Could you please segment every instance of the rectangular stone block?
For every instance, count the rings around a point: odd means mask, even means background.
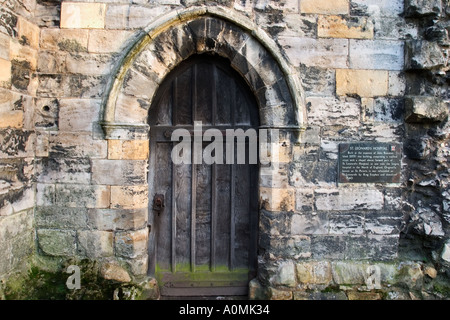
[[[113,245],[113,233],[108,231],[88,230],[80,230],[77,232],[78,244],[78,252],[83,255],[89,258],[95,258],[108,257],[113,256],[114,252]]]
[[[10,37],[2,33],[0,33],[0,59],[9,60],[10,42]]]
[[[36,25],[30,22],[24,18],[20,16],[18,18],[17,28],[18,30],[18,37],[20,40],[22,44],[28,45],[35,49],[39,49],[39,37],[40,31],[39,26]]]
[[[97,54],[77,53],[72,54],[68,54],[65,60],[65,65],[67,72],[88,75],[103,75],[107,74],[111,72],[112,58],[109,54]]]
[[[124,209],[136,209],[147,208],[149,200],[148,197],[148,185],[142,186],[111,186],[111,208]]]
[[[118,52],[125,47],[127,40],[129,40],[133,34],[132,31],[120,30],[90,30],[89,35],[88,47],[88,51],[92,53],[111,53]]]
[[[108,159],[115,160],[147,160],[149,155],[149,140],[108,140]]]
[[[382,210],[384,203],[384,198],[383,193],[376,189],[370,189],[366,188],[362,189],[357,189],[350,188],[346,189],[315,189],[316,209],[320,211],[337,211],[360,210]]]
[[[36,172],[40,173],[37,178],[38,182],[45,183],[76,183],[89,184],[91,177],[91,170],[90,159],[50,158],[43,158],[36,162]]]
[[[84,131],[92,131],[93,123],[99,120],[100,105],[101,101],[94,99],[59,99],[59,119],[58,123],[60,131],[69,131],[73,132]],[[96,147],[100,147],[98,156],[104,156],[103,143],[101,143]],[[84,136],[83,137],[83,141],[84,143],[91,140],[91,143],[95,144],[93,140]]]
[[[146,174],[147,161],[139,160],[92,160],[92,180],[94,184],[111,185],[141,185],[147,183],[147,172]]]
[[[59,133],[49,135],[49,154],[53,157],[76,158],[107,158],[107,142],[103,140],[94,140],[91,133],[77,132],[79,133],[60,132]],[[73,119],[74,123],[75,119]]]
[[[375,40],[371,41],[359,40],[350,40],[349,58],[350,64],[350,68],[355,69],[389,70],[396,71],[400,71],[404,69],[404,46],[402,41]]]
[[[295,193],[293,189],[283,188],[260,188],[260,196],[262,204],[265,209],[271,211],[291,211],[295,209]]]
[[[10,82],[11,80],[11,62],[7,60],[3,59],[0,59],[0,83],[3,82]]]
[[[385,96],[388,92],[388,71],[380,70],[360,70],[338,69],[336,72],[336,92],[338,96],[349,95],[357,95],[361,97],[368,97]]]
[[[148,98],[140,99],[136,97],[127,95],[119,92],[116,103],[115,114],[115,119],[121,119],[126,123],[134,124],[138,124],[145,123],[148,116],[148,110],[149,106],[143,101]],[[145,85],[140,89],[145,91]]]
[[[350,14],[358,16],[380,16],[384,18],[387,17],[396,17],[403,13],[404,7],[404,0],[351,0],[350,9]]]
[[[314,66],[324,68],[348,68],[348,39],[317,39],[309,38],[287,37],[279,37],[278,41],[284,49],[292,63],[296,65],[304,64],[307,66]]]
[[[341,16],[331,16],[318,16],[318,37],[325,38],[335,38],[358,39],[373,39],[374,35],[374,26],[371,20],[365,17],[354,17],[347,19]]]
[[[148,229],[144,227],[144,229],[133,231],[117,232],[115,236],[115,247],[116,253],[120,256],[128,258],[136,258],[143,255],[147,252],[148,234]]]
[[[360,214],[350,213],[352,214],[333,214],[329,216],[329,234],[336,235],[360,235],[365,233],[364,225],[364,216]]]
[[[87,208],[77,208],[49,206],[41,206],[36,208],[35,213],[35,223],[38,228],[57,229],[67,229],[65,230],[83,229],[87,228]]]
[[[88,45],[89,30],[71,29],[65,29],[43,28],[41,31],[40,42],[40,46],[41,50],[49,50],[71,52],[86,52]]]
[[[61,7],[61,17],[60,24],[61,28],[71,28],[75,29],[80,28],[104,28],[105,24],[106,3],[93,3],[71,2],[62,2]]]
[[[88,222],[89,226],[95,229],[103,230],[107,231],[124,230],[133,230],[143,228],[147,225],[148,211],[147,207],[142,209],[88,209]]]
[[[0,128],[15,128],[19,129],[23,127],[24,114],[23,111],[19,110],[14,110],[16,111],[0,111]]]
[[[349,14],[349,0],[338,0],[334,1],[324,0],[300,0],[300,13],[324,14]]]
[[[317,262],[314,261],[310,262],[304,262],[296,264],[296,269],[298,281],[303,284],[328,284],[333,280],[332,275],[332,270],[330,262],[326,261],[321,261]]]
[[[36,204],[38,207],[43,206],[53,206],[55,203],[55,185],[51,184],[37,183],[36,186]]]
[[[47,229],[37,229],[37,239],[40,249],[46,254],[52,256],[74,256],[76,253],[76,231],[67,230]]]
[[[109,186],[74,184],[57,184],[55,191],[55,204],[58,206],[77,208],[105,208],[109,207],[110,201],[110,190]]]
[[[360,125],[360,107],[359,103],[356,99],[350,98],[320,97],[308,97],[307,102],[309,111],[308,114],[308,124],[321,126],[334,125],[341,125],[349,127],[356,127]]]
[[[20,43],[21,42],[11,41],[10,46],[10,60],[13,62],[22,62],[22,67],[28,69],[32,70],[36,70],[38,62],[38,54],[37,50],[29,46],[25,46]]]
[[[307,213],[297,214],[292,216],[291,223],[291,234],[296,235],[317,235],[321,234],[325,235],[329,233],[329,221],[328,217],[326,213],[319,213],[315,214]]]

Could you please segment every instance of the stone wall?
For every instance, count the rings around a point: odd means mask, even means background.
[[[258,276],[251,284],[251,296],[278,299],[401,299],[443,297],[430,280],[447,280],[450,260],[448,170],[449,147],[448,118],[448,37],[450,6],[447,0],[354,0],[206,1],[115,1],[94,2],[74,1],[2,2],[0,32],[0,129],[0,253],[6,253],[8,262],[0,261],[0,276],[9,273],[31,253],[34,235],[37,255],[56,261],[72,258],[89,258],[120,272],[127,281],[144,277],[147,271],[149,229],[148,224],[148,162],[149,152],[147,116],[153,94],[164,77],[173,67],[194,52],[212,52],[240,57],[231,62],[258,95],[263,123],[281,130],[278,171],[261,173],[259,190],[261,201],[259,239]],[[340,143],[363,141],[400,143],[403,147],[401,183],[338,184],[338,148]],[[302,132],[291,131],[293,123]],[[201,21],[207,28],[196,30]],[[270,57],[271,68],[264,64]],[[255,74],[261,82],[256,87]]]
[[[27,267],[28,258],[34,251],[33,209],[35,205],[34,164],[35,145],[36,137],[34,122],[34,101],[38,84],[36,74],[39,45],[39,27],[34,21],[34,13],[37,4],[33,1],[2,1],[0,9],[0,256],[0,277],[19,271]]]

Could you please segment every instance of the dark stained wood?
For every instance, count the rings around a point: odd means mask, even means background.
[[[257,129],[259,124],[258,109],[253,95],[243,80],[230,66],[229,62],[222,58],[202,55],[187,60],[169,74],[160,87],[151,107],[149,115],[150,135],[149,186],[150,206],[156,193],[165,194],[165,207],[159,214],[150,208],[149,221],[152,230],[149,237],[149,273],[155,275],[160,282],[162,295],[186,296],[230,294],[247,294],[249,280],[255,275],[257,250],[258,208],[258,166],[246,164],[226,164],[226,150],[223,144],[223,164],[172,164],[171,151],[176,142],[170,141],[172,131],[181,127],[193,133],[194,121],[202,121],[203,129],[218,128],[224,135],[226,129]],[[203,142],[203,150],[211,143]],[[237,143],[233,157],[237,159]],[[188,156],[193,159],[193,153]]]

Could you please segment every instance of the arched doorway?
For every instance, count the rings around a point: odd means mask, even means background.
[[[231,68],[229,60],[210,54],[195,55],[184,61],[168,75],[158,89],[149,112],[150,137],[149,184],[149,219],[152,223],[152,230],[149,242],[149,272],[157,277],[163,296],[247,295],[248,283],[256,274],[258,215],[258,163],[251,164],[249,138],[245,148],[238,146],[238,139],[233,138],[232,147],[226,135],[239,129],[256,137],[259,124],[259,113],[255,97],[239,74]],[[204,159],[194,159],[196,151],[203,155],[211,155],[210,144],[204,137],[199,150],[194,146],[209,129],[213,129],[224,137],[221,149],[217,148],[212,152],[216,160],[211,163]],[[181,129],[188,135],[189,141],[186,148],[177,150],[185,155],[175,154],[186,159],[186,163],[174,163],[172,152],[179,141],[173,138],[174,131]],[[244,163],[237,161],[238,155],[243,150],[247,153]]]

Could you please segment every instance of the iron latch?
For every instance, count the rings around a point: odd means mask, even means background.
[[[158,213],[158,214],[162,211],[165,206],[164,201],[164,195],[162,194],[155,194],[153,201],[153,210],[157,211]]]

